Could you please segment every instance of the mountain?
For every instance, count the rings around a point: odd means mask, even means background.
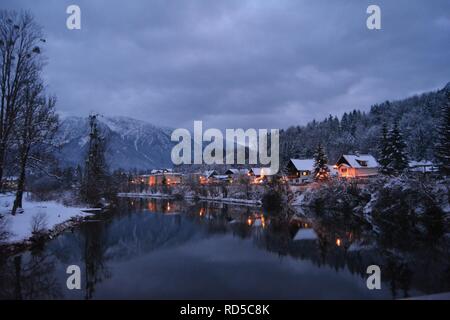
[[[115,117],[98,117],[98,125],[107,142],[106,160],[110,169],[112,170],[120,168],[125,169],[131,169],[146,170],[150,169],[172,167],[172,164],[170,156],[172,147],[174,143],[170,141],[171,129],[167,128],[157,127],[147,122],[130,118],[117,116]],[[77,117],[66,117],[61,122],[56,138],[59,149],[57,156],[62,166],[76,166],[83,163],[88,146],[89,124],[87,118]]]

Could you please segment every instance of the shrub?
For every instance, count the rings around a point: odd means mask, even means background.
[[[8,222],[6,216],[0,214],[0,243],[6,241],[9,237],[10,235]]]
[[[262,199],[262,204],[264,208],[271,210],[278,210],[282,208],[283,198],[280,192],[277,191],[272,189],[270,189],[263,194]]]
[[[43,212],[39,212],[31,218],[31,231],[33,235],[38,237],[45,233],[47,231],[48,221],[47,214]]]

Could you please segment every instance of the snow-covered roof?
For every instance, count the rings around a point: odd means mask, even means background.
[[[230,168],[232,169],[228,169],[225,173],[226,174],[246,174],[248,173],[248,169],[240,169]]]
[[[7,176],[3,178],[7,181],[14,181],[19,179],[19,177],[17,176]]]
[[[430,161],[422,160],[420,161],[410,161],[409,163],[409,167],[411,171],[420,172],[433,172],[438,171],[438,167]]]
[[[170,173],[174,170],[170,169],[153,169],[152,171],[151,169],[151,174],[162,173]]]
[[[229,179],[228,175],[214,175],[214,178],[220,180],[225,180]]]
[[[409,167],[427,166],[433,166],[434,164],[430,161],[423,160],[419,161],[410,161],[409,163]]]
[[[267,175],[271,175],[271,172],[270,168],[261,168],[257,167],[255,168],[251,168],[251,170],[255,176]]]
[[[356,168],[375,168],[379,167],[379,165],[377,161],[372,155],[366,154],[361,154],[359,155],[344,155],[342,156],[351,167]]]
[[[217,175],[217,171],[215,170],[208,170],[204,172],[204,175],[208,178],[212,176]]]
[[[314,171],[314,159],[290,159],[290,160],[298,171]]]

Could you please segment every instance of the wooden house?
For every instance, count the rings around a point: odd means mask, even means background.
[[[372,155],[368,154],[355,154],[353,155],[342,155],[337,162],[335,166],[338,171],[339,177],[344,178],[366,178],[378,175],[379,165],[376,159]]]
[[[297,184],[301,184],[305,183],[310,182],[315,178],[313,176],[314,172],[314,159],[290,159],[287,166],[287,177],[290,183]]]

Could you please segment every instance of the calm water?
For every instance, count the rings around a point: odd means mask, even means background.
[[[43,248],[0,260],[0,298],[5,299],[87,299],[123,298],[128,299],[242,299],[362,299],[399,298],[446,291],[450,291],[450,257],[448,247],[439,239],[429,243],[399,235],[399,240],[386,230],[386,236],[370,237],[362,223],[344,215],[339,218],[307,218],[287,212],[279,213],[263,212],[258,208],[218,204],[194,203],[144,199],[122,199],[117,212],[95,218],[47,243]],[[365,269],[372,264],[380,265],[382,272],[382,290],[367,290]],[[74,264],[80,266],[82,273],[82,290],[68,290],[66,286],[66,267]]]

